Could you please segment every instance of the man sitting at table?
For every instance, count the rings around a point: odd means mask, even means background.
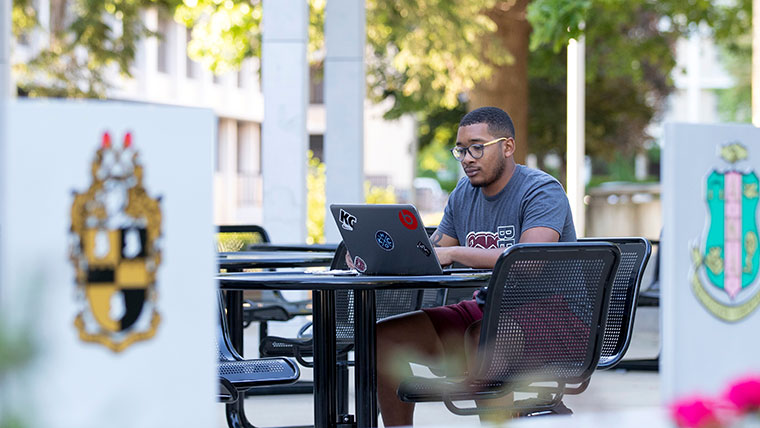
[[[516,142],[513,122],[507,113],[497,107],[483,107],[466,114],[460,122],[453,154],[461,163],[467,177],[461,179],[450,196],[440,224],[431,238],[441,265],[448,265],[455,262],[475,268],[493,268],[504,249],[516,243],[539,242],[575,241],[576,237],[568,200],[560,183],[548,174],[516,164],[513,158]],[[378,401],[385,426],[412,425],[414,404],[400,401],[396,393],[401,380],[411,375],[410,362],[463,371],[477,348],[486,293],[483,287],[473,298],[454,305],[425,309],[384,320],[377,325]]]

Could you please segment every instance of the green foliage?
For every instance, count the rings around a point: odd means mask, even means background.
[[[670,74],[675,65],[673,49],[676,40],[685,28],[664,24],[673,18],[668,15],[670,9],[662,2],[635,0],[624,2],[599,0],[591,2],[587,9],[576,8],[570,23],[585,22],[586,63],[586,151],[590,156],[610,160],[619,152],[630,157],[652,138],[645,132],[648,125],[664,107],[665,100],[673,88]],[[566,139],[566,49],[559,50],[537,48],[532,52],[529,73],[531,98],[529,132],[529,150],[540,157],[550,152],[563,153]],[[559,24],[555,24],[556,29],[549,32],[560,38]],[[538,7],[544,0],[531,3],[531,8]],[[533,45],[541,47],[534,33]],[[569,36],[561,38],[565,44]],[[535,19],[535,12],[528,18]]]
[[[244,232],[236,233],[238,232],[230,233],[226,232],[217,234],[217,251],[222,252],[230,252],[243,251],[250,245],[263,242],[261,234],[256,233]]]
[[[458,180],[457,173],[460,166],[450,153],[450,149],[455,145],[458,123],[466,112],[465,104],[459,104],[451,109],[437,108],[419,114],[418,139],[417,176],[434,178],[439,181],[443,190],[450,192],[455,187]]]
[[[32,96],[69,97],[103,97],[109,85],[106,75],[109,68],[114,67],[123,75],[131,77],[130,66],[134,61],[137,43],[141,38],[155,36],[143,23],[139,12],[148,7],[155,7],[165,12],[176,7],[176,0],[52,0],[51,5],[51,20],[48,32],[51,43],[28,62],[14,65],[19,90]],[[26,35],[32,29],[43,31],[31,9],[31,0],[14,0],[13,9],[14,26],[13,31],[16,36]]]
[[[530,49],[535,50],[542,45],[550,45],[555,53],[560,51],[567,44],[569,39],[579,37],[583,31],[583,23],[592,3],[591,0],[534,0],[527,6],[527,17],[534,27],[531,37]]]
[[[746,28],[746,33],[730,40],[720,41],[718,45],[723,64],[726,70],[734,79],[734,86],[730,88],[717,90],[718,103],[717,107],[720,119],[727,122],[734,122],[751,123],[751,73],[752,45],[750,28]]]
[[[459,95],[473,89],[477,82],[490,76],[494,66],[505,65],[513,60],[493,35],[497,26],[485,13],[498,2],[494,0],[368,0],[366,5],[367,21],[367,40],[370,50],[367,59],[367,70],[370,95],[375,100],[390,98],[395,102],[385,117],[394,119],[404,113],[455,108],[459,103]]]
[[[367,181],[365,181],[364,186],[365,198],[365,202],[371,204],[394,204],[398,202],[395,195],[395,190],[393,186],[373,186]]]
[[[318,243],[324,243],[324,226],[326,206],[326,181],[325,164],[313,156],[313,152],[310,149],[307,153],[308,170],[307,171],[307,243],[311,244]]]
[[[325,188],[326,190],[326,171],[325,164],[317,158],[313,156],[313,152],[309,150],[307,154],[308,161],[307,182],[307,244],[321,243],[325,243],[324,232],[326,205]],[[371,186],[369,182],[364,182],[365,202],[378,204],[396,203],[395,191],[392,186],[383,187],[375,186]]]
[[[10,375],[19,372],[32,362],[32,359],[36,351],[36,347],[29,332],[29,327],[17,328],[12,328],[4,319],[0,318],[0,428],[24,428],[28,426],[25,420],[26,416],[15,409],[11,409],[8,403],[3,402],[4,397],[3,393],[7,391],[6,382]]]
[[[192,60],[201,62],[205,67],[218,74],[239,69],[243,59],[250,56],[260,56],[261,42],[261,34],[259,30],[262,17],[262,7],[260,2],[253,4],[249,2],[216,1],[212,0],[186,0],[176,8],[174,15],[175,20],[192,29],[192,38],[188,44],[188,54]]]

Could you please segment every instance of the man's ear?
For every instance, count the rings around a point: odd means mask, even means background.
[[[509,157],[513,155],[515,151],[516,145],[514,138],[510,137],[508,139],[504,141],[503,146],[503,153],[505,158]]]

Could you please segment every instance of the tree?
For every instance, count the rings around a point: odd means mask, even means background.
[[[109,85],[107,76],[109,71],[114,69],[123,75],[131,76],[130,67],[135,58],[137,41],[144,37],[156,36],[154,32],[147,29],[140,17],[140,11],[148,7],[156,7],[165,12],[175,9],[178,0],[51,0],[49,28],[45,29],[49,36],[50,44],[39,52],[28,62],[13,65],[20,92],[33,96],[72,97],[103,97]],[[32,29],[42,30],[31,0],[13,0],[13,32],[16,37],[23,37]]]
[[[430,117],[431,123],[421,126],[421,141],[449,147],[453,128],[464,103],[470,108],[487,104],[505,107],[516,119],[518,138],[532,153],[565,152],[565,51],[568,39],[584,33],[586,38],[587,152],[607,158],[614,153],[632,153],[650,138],[645,128],[655,118],[671,88],[672,43],[702,21],[712,27],[718,40],[729,40],[749,28],[751,0],[727,2],[664,0],[509,0],[367,0],[367,91],[374,100],[393,100],[387,118],[414,112],[423,123]],[[137,39],[154,36],[139,19],[140,9],[154,6],[173,14],[176,20],[193,28],[188,54],[218,74],[238,67],[244,58],[260,55],[261,1],[254,0],[76,0],[53,0],[51,46],[28,64],[16,66],[21,89],[32,95],[103,96],[108,85],[105,72],[114,66],[128,76]],[[322,33],[326,0],[309,0],[311,9],[309,33],[311,58],[318,63],[324,44]],[[18,34],[35,23],[28,0],[14,0],[14,28]],[[75,10],[72,21],[64,21],[63,10]]]

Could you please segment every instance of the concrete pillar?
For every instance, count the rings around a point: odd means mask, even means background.
[[[699,31],[689,36],[687,52],[687,98],[688,102],[687,107],[688,121],[696,123],[700,121],[700,112],[702,100],[701,73],[701,37]]]
[[[571,208],[577,237],[585,236],[585,207],[584,203],[585,189],[585,72],[585,42],[583,36],[579,40],[571,39],[568,45],[567,84],[567,193]]]
[[[336,242],[340,240],[339,234],[328,208],[331,203],[360,203],[364,201],[363,186],[363,153],[364,131],[363,127],[365,86],[364,54],[366,33],[365,26],[365,2],[353,0],[329,0],[326,7],[325,24],[325,40],[326,46],[324,95],[326,114],[326,129],[324,141],[324,157],[326,165],[326,201],[325,236],[327,242]]]
[[[308,140],[306,128],[308,63],[306,54],[308,38],[308,5],[306,0],[263,0],[262,79],[264,102],[264,119],[262,130],[262,168],[264,184],[263,223],[273,241],[291,243],[306,241],[306,155]]]

